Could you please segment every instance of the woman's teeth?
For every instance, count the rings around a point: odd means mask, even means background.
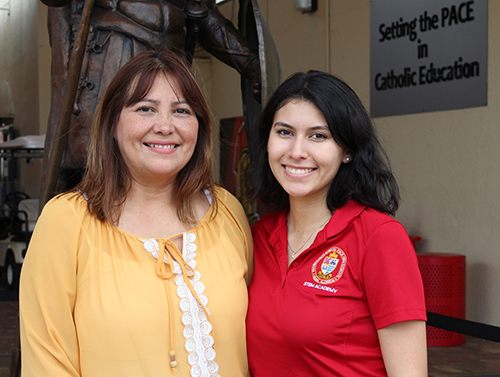
[[[172,149],[178,146],[179,145],[174,144],[166,145],[162,145],[154,144],[144,143],[149,147],[155,148],[168,149]]]
[[[289,172],[293,174],[305,174],[310,172],[314,170],[315,169],[310,168],[306,169],[300,169],[289,167],[288,166],[284,168]]]

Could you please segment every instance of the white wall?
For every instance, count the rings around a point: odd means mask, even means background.
[[[39,134],[38,75],[38,66],[37,62],[38,52],[38,5],[36,0],[10,0],[10,15],[5,11],[0,11],[0,80],[4,79],[9,83],[12,93],[14,108],[14,128],[17,135],[24,135]],[[17,190],[23,191],[35,198],[38,194],[40,161],[36,160],[33,164],[27,164],[21,160],[18,165],[20,170],[20,176],[15,182]]]
[[[51,98],[50,94],[51,76],[50,68],[51,64],[51,52],[47,24],[47,19],[48,7],[44,5],[41,1],[35,1],[38,5],[38,58],[39,102],[39,133],[43,135],[46,131],[50,109],[50,102]]]
[[[500,1],[489,1],[489,31],[488,106],[468,109],[389,117],[375,119],[381,139],[388,153],[402,189],[403,202],[396,218],[405,225],[410,234],[422,236],[424,240],[416,244],[417,250],[464,254],[467,261],[467,319],[500,326],[500,214],[500,107],[500,47],[496,38],[500,33]],[[312,14],[301,14],[293,9],[293,0],[259,0],[259,4],[272,32],[280,56],[284,78],[299,70],[318,69],[327,70],[343,79],[354,88],[367,107],[369,104],[369,44],[370,0],[318,0],[318,11]],[[223,118],[242,114],[240,105],[233,102],[239,90],[229,69],[214,61],[212,95],[215,114]],[[231,2],[219,7],[227,15],[233,14]]]
[[[15,114],[14,123],[17,130],[29,132],[38,130],[38,106],[37,102],[38,80],[38,71],[36,62],[37,56],[37,4],[30,0],[11,0],[10,16],[7,11],[0,11],[0,78],[8,81],[12,92]]]

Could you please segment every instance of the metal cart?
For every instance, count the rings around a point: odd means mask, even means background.
[[[2,206],[0,212],[0,269],[4,269],[8,288],[14,290],[18,289],[21,268],[27,248],[39,211],[39,198],[29,198],[26,194],[14,190],[13,178],[16,160],[25,159],[29,162],[31,159],[43,157],[45,135],[36,135],[34,136],[24,136],[0,143],[0,182]]]

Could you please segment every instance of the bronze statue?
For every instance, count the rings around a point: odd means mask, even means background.
[[[135,54],[147,48],[166,48],[184,50],[190,60],[197,42],[221,61],[231,66],[252,82],[257,96],[260,89],[260,78],[259,57],[231,22],[221,15],[214,0],[95,0],[88,12],[89,21],[85,21],[85,0],[41,0],[49,6],[48,23],[52,54],[52,88],[51,109],[47,131],[43,169],[44,182],[50,168],[49,161],[53,148],[64,138],[55,135],[62,112],[68,111],[63,104],[64,91],[70,86],[68,82],[71,52],[79,48],[76,40],[79,28],[88,27],[84,40],[85,45],[76,79],[73,105],[68,118],[68,133],[62,155],[55,193],[70,189],[79,182],[85,163],[91,121],[97,105],[109,82],[119,68]]]

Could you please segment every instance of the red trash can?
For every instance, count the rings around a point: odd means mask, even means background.
[[[427,311],[461,319],[465,319],[466,267],[465,255],[446,253],[422,252],[417,252],[418,263],[422,276],[424,288],[426,305]],[[427,346],[453,346],[460,345],[465,343],[465,335],[427,326]]]

